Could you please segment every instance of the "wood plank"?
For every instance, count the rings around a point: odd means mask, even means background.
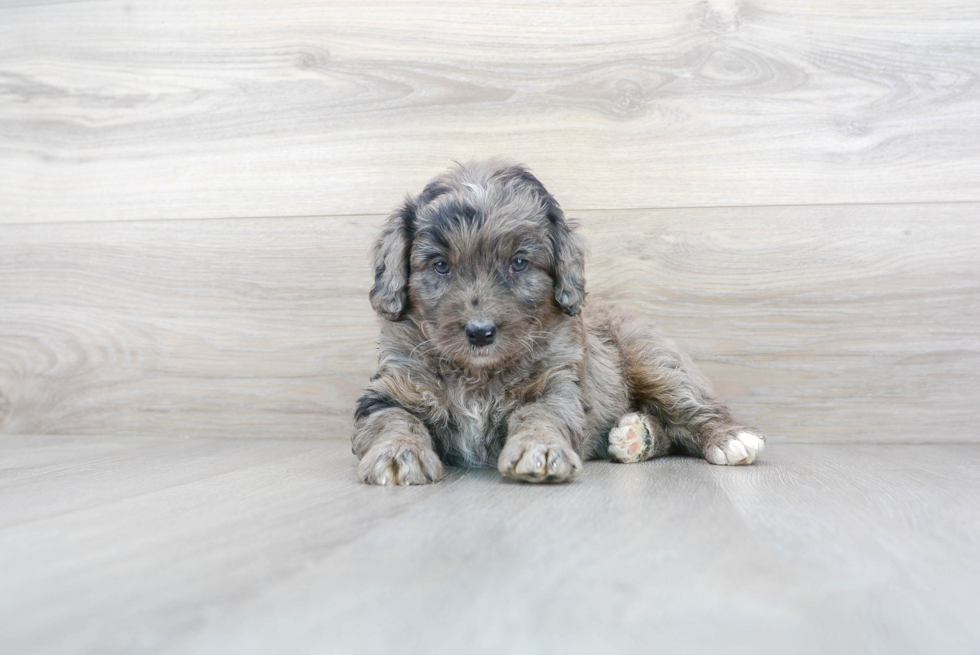
[[[354,461],[345,444],[336,441],[127,439],[103,435],[102,439],[0,437],[0,461],[34,462],[33,446],[51,452],[60,442],[71,454],[90,447],[92,460],[71,470],[23,471],[17,465],[0,501],[0,652],[146,653],[281,652],[436,653],[649,652],[652,644],[670,653],[973,653],[980,645],[976,608],[980,599],[980,568],[975,554],[980,535],[980,445],[775,445],[751,468],[712,467],[694,458],[673,457],[632,466],[593,461],[571,485],[542,487],[504,482],[495,471],[451,471],[445,482],[427,488],[371,488],[354,482]],[[107,442],[116,444],[124,458],[101,457]]]
[[[346,444],[337,441],[156,439],[145,435],[137,439],[38,437],[37,448],[51,449],[59,442],[72,455],[89,452],[70,465],[41,470],[11,465],[13,481],[0,483],[0,652],[148,653],[257,592],[299,573],[310,561],[366,532],[447,487],[412,488],[401,494],[369,493],[355,478],[356,461]],[[35,439],[0,437],[0,462],[30,459]],[[119,453],[106,457],[103,442],[116,443]],[[131,448],[141,442],[152,447]]]
[[[215,0],[121,2],[95,0],[57,3],[15,2],[0,7],[0,205],[0,222],[182,218],[305,216],[385,212],[453,160],[503,153],[529,163],[566,207],[574,209],[875,202],[980,201],[980,44],[980,7],[977,3],[761,0],[748,5],[730,0],[551,2],[300,0],[285,5],[269,0],[237,3],[233,16]]]
[[[980,468],[980,455],[975,446],[905,446],[859,445],[842,449],[815,446],[770,453],[766,468],[735,476],[712,467],[711,471],[754,534],[770,549],[789,557],[795,566],[841,582],[840,588],[813,606],[807,614],[820,628],[824,652],[971,653],[980,645],[980,625],[977,600],[980,593],[980,564],[977,559],[980,495],[972,482]],[[852,597],[848,579],[864,590]],[[845,614],[850,616],[841,630],[832,627]],[[852,622],[858,624],[863,636],[848,632]]]
[[[377,323],[366,298],[372,280],[366,253],[381,216],[364,217],[0,225],[0,433],[32,433],[193,435],[348,439],[352,408],[374,366]],[[976,441],[980,395],[975,376],[980,347],[980,204],[925,205],[734,208],[582,213],[583,231],[592,248],[587,274],[591,299],[610,301],[650,317],[694,355],[741,417],[781,441]]]
[[[4,297],[0,365],[5,410],[3,425],[7,432],[211,434],[286,437],[347,437],[353,405],[374,362],[377,327],[366,299],[371,282],[366,247],[378,220],[372,219],[197,221],[41,226],[7,226],[2,240],[0,297]]]
[[[207,626],[168,653],[208,653],[224,647],[243,654],[287,650],[293,653],[345,652],[490,653],[650,653],[651,645],[670,653],[972,653],[980,646],[976,607],[980,596],[980,569],[975,558],[980,495],[974,482],[980,455],[976,446],[840,446],[784,445],[767,452],[762,464],[745,470],[713,468],[693,459],[671,458],[635,467],[593,462],[574,488],[539,489],[499,483],[493,471],[474,481],[469,473],[448,494],[413,508],[384,527],[338,550],[304,572]]]

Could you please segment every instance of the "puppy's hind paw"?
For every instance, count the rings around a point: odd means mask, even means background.
[[[639,413],[631,413],[622,417],[610,431],[608,437],[608,455],[612,460],[624,463],[631,463],[643,461],[656,455],[659,445],[657,441],[667,437],[660,434],[649,417]]]
[[[763,450],[765,445],[765,437],[746,431],[741,431],[733,436],[726,437],[720,444],[709,446],[705,451],[704,456],[707,461],[716,465],[738,465],[751,464]]]

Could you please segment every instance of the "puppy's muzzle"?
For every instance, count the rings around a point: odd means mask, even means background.
[[[497,328],[494,323],[487,321],[470,321],[463,327],[470,344],[479,347],[490,345],[492,343],[497,332]]]

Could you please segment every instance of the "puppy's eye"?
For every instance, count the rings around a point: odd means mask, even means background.
[[[511,264],[511,271],[516,273],[520,273],[525,271],[528,267],[528,261],[522,258],[515,258]]]
[[[443,260],[438,260],[432,265],[436,273],[443,276],[449,275],[450,269],[448,263]]]

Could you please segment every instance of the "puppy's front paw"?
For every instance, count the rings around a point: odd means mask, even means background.
[[[412,485],[427,484],[438,481],[443,476],[443,465],[435,452],[430,449],[413,445],[394,443],[379,443],[369,449],[360,462],[358,469],[358,476],[361,483],[383,485]]]
[[[531,482],[561,482],[569,480],[577,474],[582,466],[581,458],[569,445],[557,440],[549,440],[527,433],[520,433],[510,436],[498,460],[498,469],[505,476]]]
[[[718,445],[709,446],[705,451],[705,459],[712,464],[721,465],[736,465],[751,464],[764,449],[765,437],[745,431],[740,431],[736,435],[727,437]]]

